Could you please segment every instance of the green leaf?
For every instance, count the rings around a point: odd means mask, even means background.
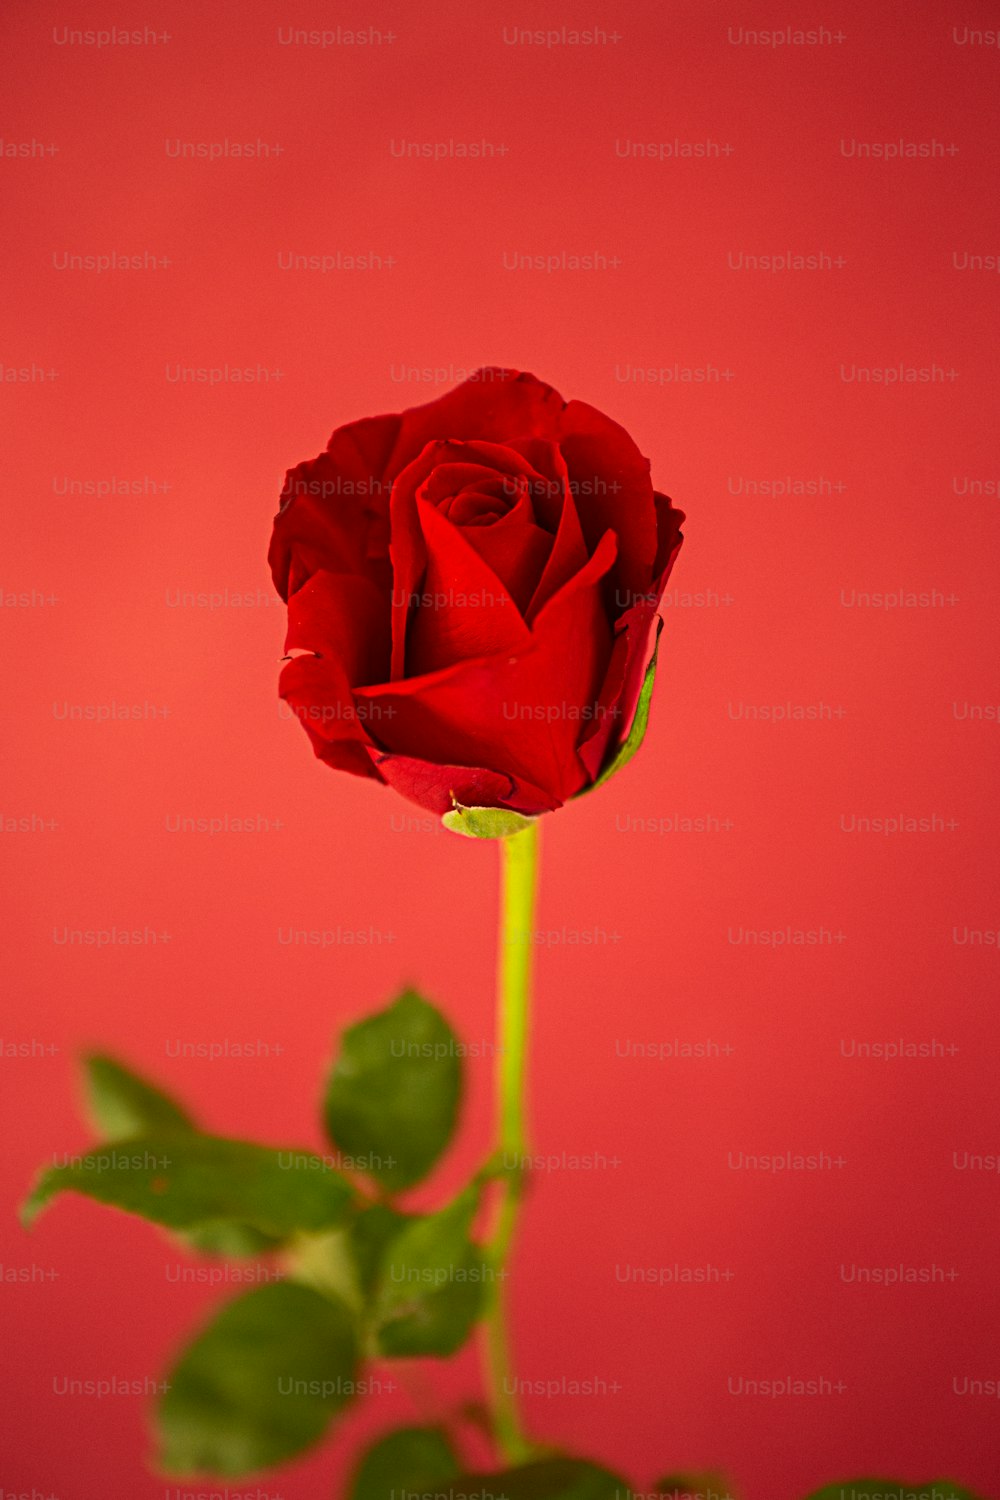
[[[449,1485],[435,1485],[435,1500],[466,1500],[473,1495],[502,1497],[506,1500],[622,1500],[633,1492],[629,1483],[609,1471],[579,1460],[558,1458],[534,1463],[502,1472],[463,1477]]]
[[[807,1500],[985,1500],[985,1498],[944,1479],[919,1483],[912,1483],[895,1480],[873,1478],[848,1481],[826,1486],[810,1495]]]
[[[85,1089],[89,1113],[97,1129],[105,1139],[116,1140],[143,1134],[154,1134],[195,1129],[194,1123],[185,1110],[165,1093],[128,1069],[114,1058],[95,1052],[84,1057]]]
[[[265,1255],[280,1249],[282,1244],[281,1238],[266,1234],[248,1224],[232,1222],[219,1222],[202,1224],[180,1235],[180,1240],[192,1251],[203,1256],[224,1259],[245,1259]]]
[[[357,1213],[342,1227],[324,1234],[305,1236],[294,1250],[294,1276],[323,1291],[331,1290],[345,1301],[361,1315],[367,1308],[374,1288],[379,1262],[390,1240],[401,1232],[404,1225],[415,1221],[415,1216],[402,1215],[385,1204],[374,1204]]]
[[[398,1238],[405,1229],[417,1222],[418,1216],[402,1214],[385,1205],[375,1204],[361,1213],[352,1223],[349,1234],[353,1258],[362,1295],[367,1300],[374,1294],[381,1265],[391,1242]]]
[[[721,1474],[714,1472],[698,1474],[672,1474],[658,1481],[653,1487],[654,1493],[662,1500],[736,1500],[735,1492]]]
[[[444,1431],[434,1427],[410,1427],[396,1430],[380,1439],[367,1450],[355,1472],[348,1500],[395,1500],[407,1493],[434,1491],[460,1474],[460,1466]]]
[[[520,832],[538,820],[507,809],[488,807],[466,807],[456,803],[452,809],[442,815],[442,822],[447,829],[466,836],[479,839],[501,839]]]
[[[292,1281],[262,1286],[227,1304],[186,1350],[169,1375],[169,1387],[157,1406],[156,1423],[160,1441],[159,1464],[169,1473],[187,1475],[205,1473],[233,1478],[281,1463],[320,1440],[333,1416],[357,1394],[357,1343],[353,1318],[346,1306]]]
[[[280,1238],[297,1231],[316,1231],[331,1227],[347,1218],[353,1195],[348,1183],[311,1153],[278,1150],[221,1138],[192,1133],[181,1135],[144,1136],[103,1146],[43,1173],[22,1209],[22,1220],[27,1226],[59,1192],[74,1191],[172,1229],[188,1229],[231,1221]]]
[[[450,1140],[457,1118],[462,1086],[460,1048],[454,1032],[443,1016],[416,992],[407,989],[390,1007],[353,1025],[343,1033],[340,1052],[330,1077],[325,1097],[325,1117],[328,1133],[341,1150],[357,1158],[359,1167],[393,1193],[411,1186],[427,1176]]]
[[[470,1241],[469,1232],[478,1201],[477,1193],[468,1191],[443,1211],[416,1219],[390,1242],[380,1266],[373,1306],[378,1351],[386,1357],[450,1356],[463,1345],[480,1313],[485,1289],[495,1272],[485,1259],[483,1250]]]
[[[632,724],[626,739],[594,782],[579,795],[593,791],[604,784],[630,761],[639,749],[646,734],[655,679],[659,642],[659,635],[663,621],[658,619],[657,628],[657,642],[645,674]]]
[[[138,1135],[197,1131],[194,1121],[175,1100],[109,1055],[94,1053],[84,1057],[85,1085],[88,1111],[95,1126],[111,1141],[133,1138]],[[228,1258],[257,1256],[277,1248],[279,1241],[248,1225],[221,1222],[197,1227],[179,1237],[191,1250],[203,1255]]]

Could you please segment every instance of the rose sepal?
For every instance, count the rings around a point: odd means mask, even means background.
[[[442,823],[449,830],[471,838],[484,839],[503,839],[522,832],[537,822],[537,817],[529,817],[512,810],[496,807],[466,807],[456,802],[450,810],[442,815]]]

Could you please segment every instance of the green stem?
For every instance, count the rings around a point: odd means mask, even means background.
[[[504,1169],[500,1175],[500,1201],[490,1247],[495,1274],[486,1321],[486,1372],[496,1439],[507,1461],[520,1462],[530,1456],[533,1446],[523,1432],[513,1380],[508,1313],[507,1272],[523,1191],[522,1159],[527,1155],[525,1116],[526,1072],[533,925],[537,871],[538,829],[536,822],[501,841],[502,880],[498,967],[498,1035],[497,1080],[499,1113],[497,1151]]]

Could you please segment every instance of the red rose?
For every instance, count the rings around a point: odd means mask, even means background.
[[[335,430],[325,453],[288,472],[268,554],[276,586],[288,603],[287,662],[279,691],[306,727],[318,756],[333,766],[387,783],[423,807],[442,815],[454,806],[502,807],[530,815],[556,808],[594,782],[627,736],[656,637],[657,606],[681,541],[682,514],[652,488],[648,463],[624,429],[588,404],[564,399],[530,374],[487,367],[441,398],[398,414],[363,419]]]

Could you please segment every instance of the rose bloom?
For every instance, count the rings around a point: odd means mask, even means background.
[[[280,694],[304,725],[317,755],[330,765],[386,784],[437,815],[459,806],[503,808],[530,816],[554,809],[593,784],[615,757],[630,729],[659,628],[657,607],[681,542],[682,513],[652,487],[649,464],[623,427],[584,402],[568,401],[530,374],[488,367],[433,402],[397,414],[365,418],[336,429],[324,453],[288,472],[268,554],[276,586],[288,604],[287,662],[280,676]]]

